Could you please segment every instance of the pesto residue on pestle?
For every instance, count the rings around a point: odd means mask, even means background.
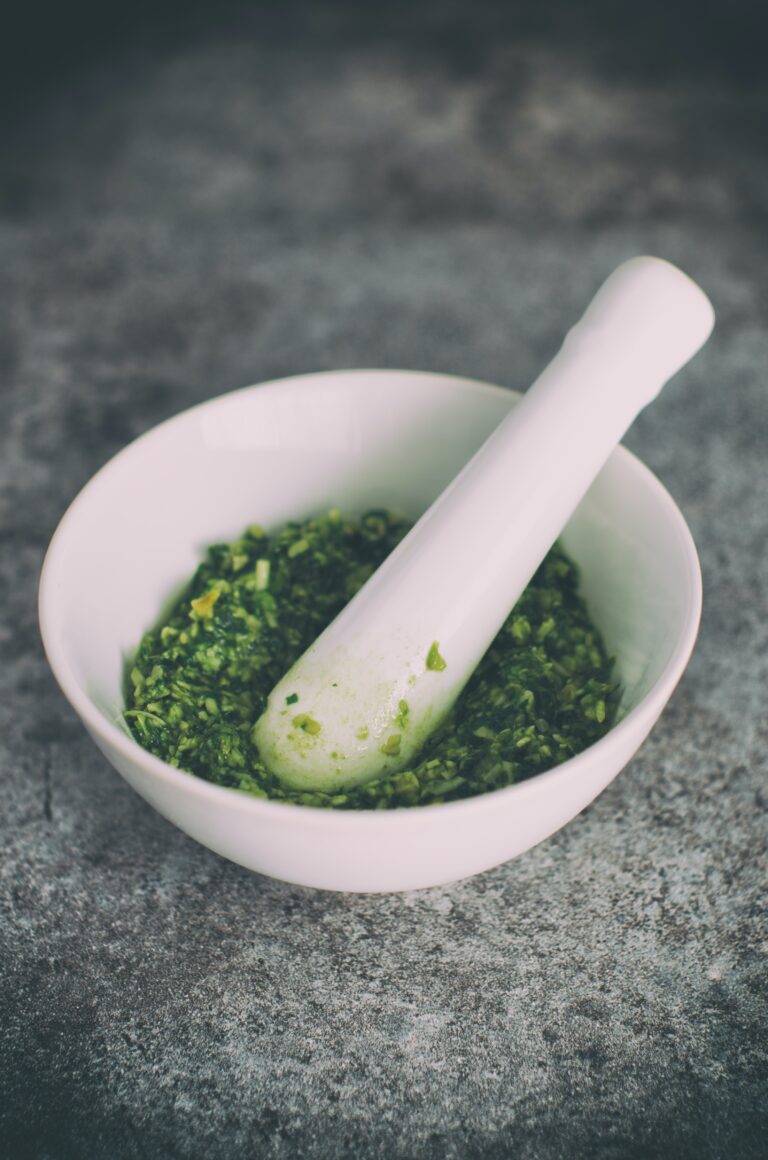
[[[358,520],[346,520],[336,510],[324,517],[290,524],[271,534],[254,525],[235,543],[212,546],[182,598],[161,625],[146,634],[126,675],[126,721],[136,741],[155,755],[212,783],[283,802],[352,809],[391,808],[455,800],[513,784],[568,759],[607,733],[619,694],[609,657],[578,593],[578,570],[558,546],[552,549],[491,646],[448,719],[429,740],[413,767],[348,791],[331,794],[288,790],[267,770],[251,737],[272,688],[401,540],[410,525],[387,511],[371,511]],[[291,694],[285,700],[296,708],[295,723],[309,734],[322,728]],[[439,673],[446,665],[436,640],[424,662]],[[394,732],[381,746],[387,755],[399,751],[400,735]],[[398,724],[404,726],[409,708],[404,700],[399,707]]]

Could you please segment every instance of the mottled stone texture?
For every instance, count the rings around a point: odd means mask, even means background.
[[[90,5],[95,38],[84,45],[55,9],[64,57],[27,12],[26,45],[45,47],[37,74],[20,69],[5,114],[0,210],[1,568],[0,823],[0,1150],[11,1158],[298,1157],[748,1158],[766,1156],[766,745],[768,487],[766,82],[758,18],[749,6],[637,5],[619,19],[615,5],[439,4],[293,4],[138,12],[113,36],[103,6]],[[702,553],[707,601],[699,648],[676,697],[637,759],[589,810],[551,840],[511,864],[456,886],[406,896],[358,897],[317,893],[256,877],[200,848],[157,816],[106,766],[56,689],[38,645],[34,589],[44,547],[65,505],[97,467],[130,439],[183,407],[244,383],[305,370],[357,365],[432,368],[525,387],[612,265],[640,251],[677,260],[711,292],[720,320],[711,345],[635,426],[627,441],[665,481],[688,517]]]

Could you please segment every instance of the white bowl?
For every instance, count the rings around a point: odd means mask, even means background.
[[[632,757],[656,721],[685,668],[695,641],[701,610],[701,577],[695,546],[678,508],[651,472],[622,447],[615,451],[564,532],[564,545],[581,567],[583,593],[616,661],[624,691],[618,721],[605,737],[568,762],[518,785],[454,803],[378,812],[324,810],[265,801],[212,785],[170,766],[140,748],[121,722],[123,664],[160,611],[190,576],[210,543],[236,538],[250,522],[270,526],[337,506],[352,514],[373,506],[393,508],[414,519],[429,505],[514,404],[516,395],[498,387],[446,376],[408,372],[348,371],[296,377],[235,392],[186,411],[144,435],[118,454],[89,482],[67,511],[49,547],[40,585],[40,625],[49,662],[65,695],[108,760],[155,809],[205,846],[253,870],[288,881],[326,889],[367,892],[404,890],[436,885],[478,873],[516,856],[555,832],[594,799]]]

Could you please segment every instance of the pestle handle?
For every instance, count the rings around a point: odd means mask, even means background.
[[[607,279],[550,364],[487,441],[345,609],[276,686],[254,731],[261,753],[271,770],[292,786],[329,791],[353,786],[407,765],[453,703],[542,560],[635,416],[706,341],[714,322],[713,308],[703,291],[677,268],[657,258],[641,257],[624,263]],[[313,721],[312,733],[296,724],[296,718]],[[427,663],[434,642],[438,653]]]

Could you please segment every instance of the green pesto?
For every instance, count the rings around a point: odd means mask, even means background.
[[[126,722],[139,744],[169,763],[218,785],[236,788],[254,796],[306,805],[366,809],[403,807],[459,799],[519,782],[567,759],[600,738],[610,727],[619,694],[609,657],[579,595],[577,569],[558,546],[550,552],[493,643],[452,712],[409,770],[386,774],[364,786],[332,795],[286,789],[265,767],[252,740],[252,730],[273,687],[400,541],[410,525],[387,511],[371,511],[358,520],[345,520],[335,511],[324,517],[290,524],[268,535],[256,524],[234,543],[213,546],[180,600],[163,623],[145,635],[126,675]],[[323,727],[298,705],[294,723],[309,735]],[[426,667],[440,673],[446,664],[435,641],[426,657]],[[401,732],[392,732],[380,746],[384,756],[398,755]],[[401,700],[394,726],[405,729],[409,709]],[[285,699],[290,706],[300,700],[294,693]],[[368,735],[362,722],[359,736]]]

